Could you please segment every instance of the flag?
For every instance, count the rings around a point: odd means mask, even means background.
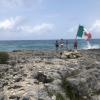
[[[83,27],[85,26],[79,26],[77,34],[77,37],[82,37],[80,38],[85,37],[86,40],[90,40],[92,37],[91,33],[87,31],[87,29]]]
[[[82,37],[84,32],[84,27],[79,25],[78,32],[77,33],[77,37]]]
[[[90,40],[92,37],[91,33],[89,32],[90,33],[85,33],[86,40]]]

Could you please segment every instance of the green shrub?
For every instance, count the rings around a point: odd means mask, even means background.
[[[65,100],[62,94],[58,93],[56,95],[56,100]]]
[[[87,95],[85,99],[82,95],[79,95],[79,89],[78,91],[77,87],[71,85],[69,81],[65,78],[62,78],[62,87],[66,95],[66,97],[67,97],[71,100],[92,100],[90,99],[92,98]]]
[[[83,100],[81,99],[80,99],[79,95],[77,91],[77,90],[74,89],[66,79],[67,78],[63,78],[62,81],[62,87],[64,90],[66,94],[67,95],[65,96],[70,98],[70,100]]]
[[[0,52],[0,64],[7,64],[9,62],[7,62],[9,58],[9,57],[8,53],[4,52]]]

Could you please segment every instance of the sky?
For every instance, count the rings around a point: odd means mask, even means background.
[[[83,25],[92,35],[92,38],[100,38],[100,0],[0,0],[0,40],[34,40],[61,39],[61,38],[66,39],[74,39],[76,34],[77,34],[78,27],[79,25]]]

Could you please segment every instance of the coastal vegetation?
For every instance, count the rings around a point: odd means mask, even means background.
[[[9,56],[7,52],[0,52],[0,64],[7,64],[8,62]]]
[[[56,100],[65,100],[65,99],[62,94],[58,93],[56,95]]]
[[[75,92],[74,88],[73,88],[67,80],[68,79],[64,78],[62,80],[62,88],[63,88],[66,95],[66,97],[70,98],[70,100],[80,100],[79,97],[78,92]]]

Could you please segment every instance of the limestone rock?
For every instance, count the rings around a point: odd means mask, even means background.
[[[78,52],[65,52],[62,54],[62,58],[71,59],[73,59],[78,58],[83,56]]]

